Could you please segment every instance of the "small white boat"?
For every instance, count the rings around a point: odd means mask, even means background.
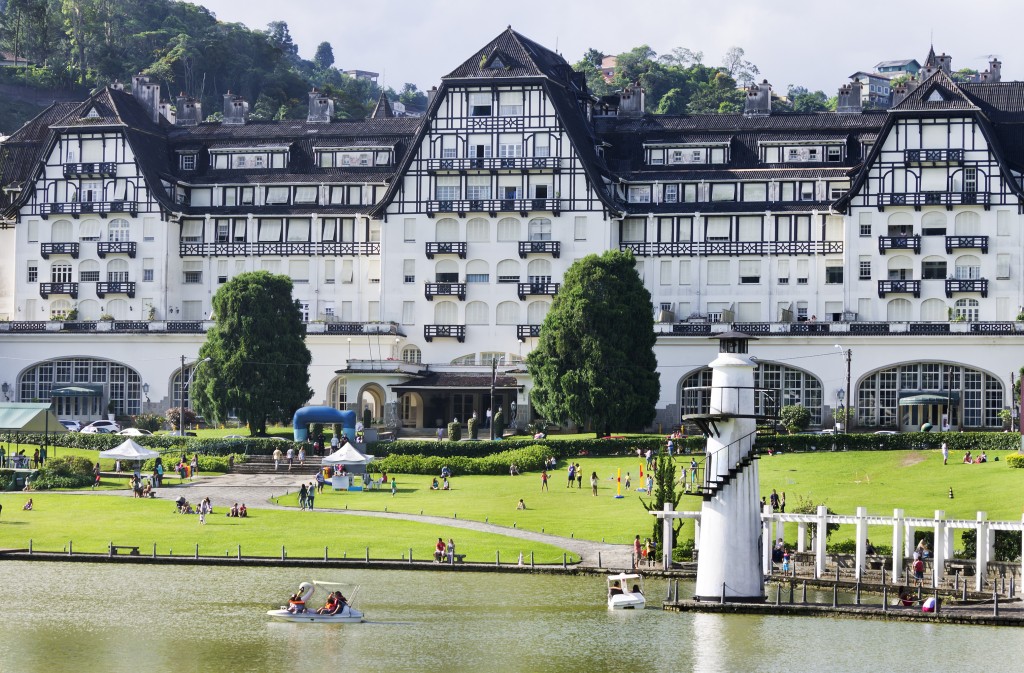
[[[327,582],[313,581],[300,584],[298,593],[303,605],[298,609],[295,605],[284,606],[275,610],[270,610],[266,613],[275,619],[292,622],[339,623],[358,623],[364,621],[364,616],[361,611],[352,607],[347,600],[342,603],[341,607],[332,613],[319,613],[317,603],[314,597],[320,589],[325,604],[328,596],[335,591],[340,591],[343,585]],[[350,593],[354,596],[357,588]]]
[[[607,576],[608,592],[607,597],[608,609],[615,610],[637,609],[641,610],[645,608],[646,601],[643,589],[643,576],[633,573],[623,573],[621,574]]]

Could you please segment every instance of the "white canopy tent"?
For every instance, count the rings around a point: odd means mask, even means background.
[[[321,462],[325,465],[365,466],[375,459],[375,456],[362,454],[350,444],[346,443],[333,453],[323,458]]]
[[[100,452],[99,457],[104,458],[122,460],[136,460],[140,461],[160,456],[159,452],[148,449],[140,445],[129,437],[125,442],[112,449]]]

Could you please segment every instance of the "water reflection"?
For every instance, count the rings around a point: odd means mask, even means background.
[[[0,640],[0,670],[30,673],[63,670],[138,673],[238,671],[442,671],[702,671],[874,671],[927,662],[935,670],[1014,670],[1024,641],[1022,630],[822,619],[663,613],[660,609],[611,613],[604,606],[604,581],[600,578],[394,571],[317,572],[313,578],[361,585],[355,600],[371,621],[360,625],[293,624],[269,622],[264,611],[280,604],[309,574],[297,570],[239,569],[12,562],[6,564],[0,597],[5,622]],[[662,582],[648,582],[650,604],[659,605],[667,587]],[[692,591],[692,586],[680,587],[680,596]]]

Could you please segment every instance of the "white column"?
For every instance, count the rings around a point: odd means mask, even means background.
[[[671,516],[673,509],[673,503],[664,503],[664,510],[662,538],[663,556],[663,569],[667,571],[671,568],[672,560],[672,549],[674,548],[673,539],[673,524],[674,520]]]
[[[865,564],[866,550],[867,520],[867,507],[857,507],[856,512],[857,521],[856,524],[856,530],[855,571],[858,580],[862,578]]]
[[[821,578],[825,571],[826,557],[827,529],[827,507],[823,505],[819,505],[817,511],[817,522],[815,540],[815,551],[816,555],[815,566],[815,578]]]
[[[897,508],[893,510],[892,556],[892,578],[893,582],[898,584],[902,582],[903,574],[904,549],[903,545],[904,537],[904,510]]]
[[[775,541],[772,537],[772,520],[771,516],[772,512],[770,505],[766,505],[762,518],[762,571],[764,575],[769,575],[771,572],[772,561],[771,556]]]
[[[699,552],[700,546],[701,522],[699,517],[694,520],[694,550]]]
[[[806,552],[807,523],[803,522],[799,522],[797,525],[798,529],[797,550],[799,552]]]
[[[914,539],[915,535],[915,527],[908,523],[905,528],[904,543],[904,554],[905,558],[911,558],[915,550],[916,546]]]
[[[945,514],[944,510],[936,510],[934,516],[933,555],[933,586],[938,586],[941,582],[944,576],[945,554],[945,545],[944,541],[946,530]]]
[[[989,537],[988,532],[987,513],[979,510],[976,517],[976,557],[975,580],[975,591],[979,592],[983,591],[984,579],[987,574],[987,565],[989,557],[989,550],[987,542]]]
[[[780,538],[784,540],[785,536],[785,525],[783,521],[776,517],[776,521],[775,530],[776,539]]]

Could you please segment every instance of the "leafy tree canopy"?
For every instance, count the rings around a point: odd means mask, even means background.
[[[332,46],[329,42],[325,41],[319,44],[315,53],[313,61],[316,65],[322,69],[330,68],[334,64],[335,60]]]
[[[240,274],[221,287],[212,299],[215,322],[199,352],[200,359],[208,357],[212,360],[196,370],[192,393],[195,407],[205,416],[223,421],[233,409],[254,435],[265,434],[268,421],[289,419],[313,394],[308,384],[311,355],[305,343],[305,333],[299,309],[292,298],[292,282],[288,277],[259,271]]]
[[[609,251],[600,256],[590,255],[570,266],[542,327],[538,347],[528,356],[527,365],[535,383],[531,399],[542,416],[557,421],[569,420],[599,432],[612,430],[637,431],[648,426],[653,420],[659,392],[659,377],[653,349],[655,342],[651,297],[635,270],[635,260],[630,252]]]

